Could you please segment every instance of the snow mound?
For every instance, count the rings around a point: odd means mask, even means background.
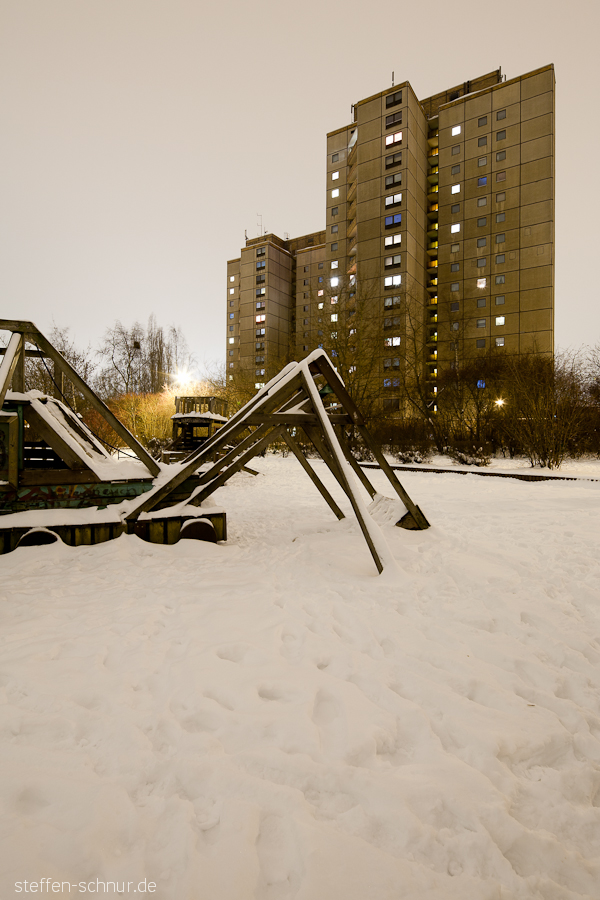
[[[0,559],[0,897],[16,896],[15,883],[50,877],[59,881],[155,882],[160,900],[537,900],[598,900],[600,879],[600,568],[597,554],[600,486],[592,482],[527,483],[455,475],[401,474],[408,492],[433,524],[426,532],[409,532],[393,525],[404,510],[380,472],[368,473],[381,493],[370,507],[399,566],[390,577],[378,577],[356,521],[324,465],[312,462],[348,517],[338,523],[293,458],[268,457],[256,461],[266,479],[240,474],[214,496],[228,511],[228,545],[184,541],[174,546],[149,545],[130,535],[99,546],[22,548]]]

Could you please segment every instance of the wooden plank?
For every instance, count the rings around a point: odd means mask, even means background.
[[[20,474],[19,481],[22,486],[46,485],[65,484],[75,484],[100,483],[101,480],[89,469],[72,470],[68,469],[23,469]]]
[[[376,496],[376,492],[363,469],[359,465],[357,461],[352,454],[351,450],[346,441],[344,433],[340,434],[341,429],[337,432],[339,443],[346,458],[365,489],[372,499]]]
[[[27,333],[38,332],[37,328],[32,322],[24,320],[0,319],[0,330],[16,332],[23,334]]]
[[[47,443],[66,464],[69,468],[77,470],[87,469],[92,473],[84,454],[83,449],[80,455],[55,431],[51,427],[33,406],[28,406],[24,411],[25,420],[30,423],[43,440]],[[96,478],[90,478],[92,482]]]
[[[14,333],[11,337],[4,356],[0,365],[0,408],[1,408],[19,362],[19,358],[23,347],[23,335]]]
[[[304,430],[308,437],[315,447],[317,451],[336,479],[342,489],[346,494],[346,488],[341,476],[340,470],[336,460],[331,454],[328,447],[325,443],[322,434],[322,430],[316,427],[305,427]]]
[[[158,475],[161,471],[159,466],[146,450],[78,374],[64,358],[36,328],[30,335],[32,340],[40,346],[72,383],[86,398],[90,404],[110,425],[117,434],[134,452],[154,476]]]
[[[431,526],[419,507],[415,505],[387,462],[379,447],[372,438],[366,426],[364,418],[345,388],[327,357],[324,354],[314,360],[314,365],[325,378],[337,397],[351,417],[367,446],[371,451],[390,482],[395,491],[413,517],[419,528],[423,530]]]
[[[25,349],[24,353],[26,358],[46,358],[46,354],[42,351],[27,349]],[[0,348],[0,356],[4,356],[6,352],[6,348]]]
[[[287,431],[283,430],[281,436],[291,451],[298,460],[302,467],[334,513],[339,520],[344,519],[344,514],[339,507],[329,492],[323,484],[307,460],[295,441]]]

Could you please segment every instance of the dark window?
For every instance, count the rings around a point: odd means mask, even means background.
[[[389,108],[399,104],[402,102],[402,90],[393,93],[386,96],[386,108]]]
[[[331,214],[332,216],[336,216],[338,213],[339,209],[337,206],[331,208]]]
[[[495,301],[496,305],[504,305],[505,303],[505,297],[504,295],[500,295],[495,298]]]
[[[401,110],[391,115],[386,116],[385,122],[386,128],[390,128],[402,123],[402,110]]]
[[[331,233],[338,233],[338,228],[340,227],[336,224],[331,226]]]
[[[503,130],[496,133],[496,141],[503,140],[506,138],[506,130]]]
[[[455,292],[459,290],[459,283],[452,283],[450,287],[451,292]]]
[[[477,246],[480,247],[485,247],[487,239],[485,237],[477,239]]]
[[[331,159],[332,163],[334,163],[338,161],[339,159],[339,153],[333,153]]]
[[[487,176],[483,176],[478,178],[478,186],[483,186],[487,185]]]
[[[501,275],[497,275],[495,278],[495,283],[498,284],[504,284],[505,282],[505,275],[503,274]]]
[[[487,136],[483,136],[478,139],[478,146],[483,146],[487,145]]]
[[[496,173],[496,181],[498,182],[507,180],[506,179],[506,172],[504,171]]]
[[[501,202],[505,201],[506,197],[506,196],[505,192],[501,192],[496,194],[496,202]]]
[[[506,118],[506,109],[502,109],[502,110],[497,111],[496,118],[498,120],[500,120]]]
[[[460,204],[453,204],[451,207],[451,213],[456,213],[460,212]]]
[[[387,188],[402,184],[402,173],[397,173],[395,174],[386,176],[385,181],[385,187]]]
[[[399,410],[399,398],[385,398],[383,401],[383,406],[384,410]]]
[[[304,272],[308,272],[309,271],[309,267],[308,266],[304,266],[303,269]]]
[[[385,217],[385,228],[390,228],[395,226],[401,224],[402,218],[402,213],[397,214],[388,216]]]
[[[496,153],[496,161],[503,161],[506,157],[506,151],[500,151]]]
[[[265,247],[261,247],[256,250],[256,255],[257,257],[266,255],[265,254]]]
[[[482,227],[486,225],[487,223],[487,217],[479,217],[477,221],[477,225],[478,227]]]
[[[496,237],[496,243],[504,243],[505,241],[505,234],[503,233],[501,234],[497,234]]]
[[[482,157],[478,159],[478,167],[482,167],[486,165],[487,165],[487,157]]]
[[[263,261],[257,261],[256,264],[256,269],[264,269],[266,265],[266,261],[262,260]]]
[[[402,164],[402,153],[401,151],[386,157],[385,164],[386,168],[390,168]]]
[[[338,244],[339,243],[335,242],[331,244],[331,251],[334,252],[338,250]]]
[[[452,264],[451,265],[451,272],[458,272],[460,269],[460,264],[458,263],[454,263]]]
[[[505,261],[505,254],[500,254],[496,256],[496,264],[503,264]]]
[[[452,302],[450,305],[451,312],[452,311],[458,311],[459,309],[459,302]]]
[[[456,155],[460,153],[460,145],[456,145],[454,146],[453,146],[451,151],[452,155]]]
[[[504,212],[496,214],[496,221],[497,223],[505,221],[505,213]]]
[[[323,262],[319,262],[321,263],[318,263],[318,268],[321,269],[323,268]]]
[[[263,274],[256,276],[256,284],[264,283],[265,281],[265,275]]]
[[[458,164],[451,167],[451,174],[453,175],[461,173],[460,172],[460,164]]]
[[[477,268],[481,268],[486,266],[486,258],[478,258],[477,261]]]
[[[478,308],[485,307],[486,305],[486,298],[482,297],[477,299],[477,306]]]
[[[478,119],[478,126],[481,127],[486,125],[487,123],[487,116],[483,116]]]
[[[485,339],[477,339],[476,344],[477,349],[481,349],[485,348]]]
[[[310,285],[309,284],[309,280],[308,279],[304,279],[303,281],[303,285],[306,286]]]
[[[486,322],[485,318],[481,318],[483,319],[477,319],[476,326],[478,328],[485,328]]]

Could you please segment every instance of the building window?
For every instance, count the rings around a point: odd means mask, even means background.
[[[477,241],[477,247],[485,247],[487,242],[487,237],[482,237],[484,238],[478,238]]]
[[[257,261],[256,264],[256,268],[257,270],[264,269],[266,265],[266,261],[264,260],[260,261]]]
[[[506,157],[506,151],[500,151],[496,153],[496,161],[503,161]]]
[[[234,326],[230,325],[228,328],[229,332],[233,332],[234,330]]]
[[[487,279],[488,278],[484,277],[482,278],[478,278],[477,281],[477,287],[478,289],[482,289],[486,287],[487,285]]]
[[[487,116],[483,116],[478,119],[478,126],[481,127],[486,125],[487,123]]]
[[[384,262],[385,268],[395,267],[401,265],[401,254],[396,255],[387,257],[386,256]]]
[[[256,297],[265,296],[266,290],[266,288],[259,288],[261,289],[256,289]]]
[[[459,311],[459,306],[460,306],[459,302],[454,302],[450,304],[450,310],[453,311]]]
[[[390,168],[402,164],[402,151],[386,157],[385,164],[386,168]]]
[[[505,324],[505,316],[501,315],[503,316],[496,316],[495,319],[495,325],[498,326],[504,326]]]
[[[256,251],[256,257],[264,256],[266,251],[265,248],[266,247],[258,247]]]
[[[501,347],[505,346],[505,338],[503,337],[496,337],[495,340],[495,344],[497,347]]]
[[[457,164],[453,166],[452,165],[451,172],[452,175],[459,174],[461,169],[460,164]]]
[[[334,163],[338,161],[339,159],[339,153],[333,153],[331,159],[332,163]]]
[[[385,199],[385,206],[386,208],[400,205],[402,201],[402,193],[397,193],[387,196]]]
[[[485,339],[477,339],[476,343],[476,347],[479,349],[484,349],[485,347]]]
[[[309,279],[304,279],[303,282],[303,286],[308,286],[309,284]]]
[[[324,302],[319,302],[318,305],[318,309],[320,310],[324,308]]]
[[[322,283],[323,281],[323,276],[319,276],[318,279],[318,283]]]
[[[330,300],[331,304],[336,304],[338,301],[338,296],[332,296]]]
[[[500,254],[496,256],[496,261],[495,259],[496,264],[503,264],[505,261],[505,254]]]
[[[402,237],[401,233],[397,233],[397,234],[386,236],[384,242],[386,248],[401,243],[401,239]]]
[[[304,318],[303,321],[303,325],[308,325],[309,323],[309,318]]]
[[[457,125],[453,127],[451,132],[452,136],[460,135],[461,131],[461,125]]]
[[[324,295],[324,290],[322,289],[317,291],[317,296],[320,297]]]
[[[504,305],[505,303],[505,297],[504,295],[500,295],[495,298],[495,304],[498,305]]]
[[[477,225],[478,227],[482,227],[486,226],[487,222],[487,217],[481,217],[477,219]]]
[[[384,287],[387,289],[391,288],[395,286],[399,286],[401,283],[402,276],[400,274],[392,276],[386,276],[384,279]]]
[[[477,201],[477,205],[478,207],[482,207],[487,205],[487,198],[485,197],[479,197]]]
[[[388,337],[384,338],[384,346],[388,347],[389,346],[400,346],[401,342],[401,338],[398,336],[394,337]]]
[[[230,301],[229,302],[229,306],[232,307],[234,306],[234,301],[232,300]]]
[[[338,188],[336,188],[331,191],[331,195],[332,199],[339,197],[340,192]]]
[[[384,308],[398,307],[401,303],[401,299],[400,296],[392,296],[384,298]]]
[[[255,344],[255,349],[258,350],[264,350],[264,342],[260,342]]]
[[[332,243],[330,248],[332,253],[338,250],[338,243],[336,242],[334,243]]]
[[[451,213],[454,214],[460,212],[460,204],[455,204],[451,206]]]
[[[402,90],[386,95],[386,108],[392,107],[401,103],[402,101]]]
[[[453,146],[451,151],[452,155],[456,155],[460,153],[460,145],[456,145],[454,146]]]
[[[396,185],[402,185],[402,172],[393,175],[389,175],[385,177],[385,188],[387,189]]]
[[[256,323],[258,323],[265,322],[266,318],[267,317],[263,314],[261,315],[256,315],[255,319]]]
[[[500,120],[506,118],[506,109],[502,109],[502,110],[497,111],[496,118],[498,120]]]
[[[502,274],[500,275],[496,275],[495,279],[495,283],[498,284],[504,284],[505,282],[505,276],[506,275]]]
[[[402,124],[402,110],[386,117],[385,122],[385,128],[391,128],[399,124]]]
[[[229,350],[228,352],[228,356],[230,356],[230,357],[234,355],[234,351],[233,350]]]
[[[263,274],[256,276],[256,284],[260,284],[265,282],[265,275]]]
[[[230,276],[229,279],[230,282],[234,282],[235,280],[235,276]]]
[[[331,263],[331,269],[337,269],[339,264],[338,261],[339,260],[332,260]]]
[[[385,139],[385,147],[396,145],[402,143],[402,131],[393,134],[387,135]]]
[[[339,170],[331,173],[331,179],[334,180],[338,180],[339,178],[340,173]]]
[[[309,307],[308,305],[304,305],[303,308],[303,312],[307,312],[309,311]]]
[[[478,159],[478,167],[482,167],[487,165],[487,157],[482,157]]]
[[[487,176],[483,176],[478,178],[478,186],[486,186],[487,184]]]
[[[483,298],[477,298],[477,306],[478,308],[487,306],[486,305],[486,298],[482,297]]]
[[[479,138],[478,139],[478,145],[479,147],[487,145],[487,136],[483,136]]]
[[[235,289],[234,288],[230,288],[229,291],[229,295],[233,295],[235,293]]]
[[[451,265],[451,272],[458,272],[460,269],[460,264],[458,263],[454,263],[452,264]]]
[[[503,234],[497,234],[496,237],[496,243],[504,243],[505,241],[505,234],[501,233]]]
[[[330,280],[330,286],[333,287],[337,287],[339,283],[339,278],[337,277],[332,277]]]
[[[496,181],[498,182],[505,181],[506,179],[506,173],[507,172],[503,171],[501,172],[497,172],[496,175]]]
[[[459,323],[457,322],[453,322],[451,325],[451,330],[456,331],[460,330],[459,329]]]
[[[478,258],[477,261],[477,268],[481,268],[486,266],[486,258]]]
[[[385,228],[390,228],[401,224],[402,218],[402,213],[397,214],[388,216],[385,217]]]
[[[484,318],[480,318],[482,319],[477,319],[477,328],[485,328],[486,323],[486,319]]]
[[[496,214],[496,223],[502,222],[505,221],[505,213],[504,212]]]
[[[498,131],[496,135],[496,139],[497,141],[506,139],[506,130],[501,130],[503,131]]]
[[[337,313],[333,313],[332,315],[331,313],[330,320],[332,322],[337,322],[338,320],[338,315]]]
[[[460,223],[456,223],[451,225],[451,230],[450,228],[451,233],[456,233],[460,232]]]
[[[334,216],[338,215],[339,209],[337,206],[331,208],[331,215]]]
[[[450,286],[451,293],[452,292],[457,292],[459,289],[459,283],[452,283]]]
[[[460,248],[460,244],[458,243],[453,243],[452,245],[451,243],[451,248],[450,253],[455,253],[459,252]]]
[[[262,336],[266,334],[266,329],[264,328],[259,328],[261,329],[256,329],[255,336],[256,334],[256,337]]]
[[[501,202],[505,201],[506,197],[506,196],[505,192],[501,192],[496,194],[496,202],[500,203]]]
[[[260,302],[256,302],[256,309],[259,310],[265,309],[265,302],[263,301],[258,301]]]
[[[331,226],[330,230],[332,234],[334,233],[338,233],[338,228],[340,227],[336,224]]]
[[[454,194],[459,193],[460,191],[460,184],[456,184],[451,186],[451,193]]]

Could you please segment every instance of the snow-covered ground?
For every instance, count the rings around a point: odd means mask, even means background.
[[[378,503],[375,513],[399,566],[379,577],[355,519],[336,520],[293,458],[269,457],[255,461],[261,476],[238,475],[214,497],[228,511],[229,543],[219,546],[184,540],[173,547],[149,545],[130,535],[100,546],[22,548],[0,559],[0,897],[18,896],[14,883],[48,878],[65,884],[55,896],[82,891],[78,884],[154,882],[160,900],[590,900],[600,898],[600,482],[536,482],[428,473],[402,473],[403,484],[433,524],[426,532],[409,532],[392,525],[403,509],[398,502]],[[380,471],[369,473],[381,491],[393,496]],[[321,462],[313,463],[331,485]]]

